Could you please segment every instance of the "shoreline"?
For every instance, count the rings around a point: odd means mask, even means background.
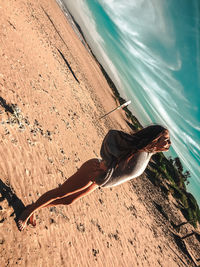
[[[36,214],[37,228],[27,227],[22,233],[17,230],[15,219],[24,207],[46,192],[62,183],[79,168],[81,164],[90,158],[99,156],[99,150],[103,138],[109,129],[113,128],[131,132],[124,110],[112,114],[105,120],[97,120],[103,115],[116,106],[117,102],[99,65],[79,40],[57,3],[53,0],[45,1],[22,0],[9,3],[0,0],[0,22],[2,26],[0,33],[2,42],[0,50],[1,55],[0,90],[0,132],[1,142],[0,151],[1,155],[0,172],[0,239],[2,266],[68,266],[131,266],[135,264],[139,266],[197,266],[198,250],[197,230],[188,224],[181,224],[186,221],[177,207],[178,203],[172,197],[168,203],[164,193],[144,175],[133,181],[108,190],[97,190],[87,197],[69,206],[60,206],[48,209],[43,209]],[[193,235],[187,236],[194,231]]]

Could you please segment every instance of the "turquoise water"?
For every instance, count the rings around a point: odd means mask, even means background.
[[[78,0],[62,0],[73,15],[81,27],[90,46],[100,62],[102,63],[123,96],[133,101],[130,108],[144,126],[153,122],[162,124],[170,130],[172,142],[172,147],[166,155],[179,156],[184,166],[191,174],[188,190],[192,192],[200,205],[200,179],[199,175],[200,157],[200,68],[200,1],[196,0],[191,1],[185,0],[170,0],[166,1],[154,0],[145,1],[141,0],[88,0],[84,1]]]

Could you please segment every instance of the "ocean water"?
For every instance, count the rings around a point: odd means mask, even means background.
[[[80,26],[93,52],[106,70],[123,97],[133,101],[129,108],[144,126],[154,123],[162,124],[169,129],[172,141],[172,146],[166,156],[179,157],[185,169],[191,173],[190,183],[187,188],[195,196],[200,206],[200,99],[200,0],[170,0],[166,1],[154,0],[84,0],[58,0],[65,5]]]

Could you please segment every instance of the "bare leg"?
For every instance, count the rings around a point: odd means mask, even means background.
[[[68,196],[66,197],[55,200],[45,206],[46,207],[51,207],[59,205],[69,205],[73,203],[79,199],[85,196],[90,194],[92,192],[98,188],[98,185],[94,183],[92,185],[82,191],[79,192]]]
[[[73,203],[79,199],[89,194],[98,188],[98,184],[97,186],[94,182],[92,185],[82,191],[79,192],[68,196],[63,198],[58,199],[51,202],[45,206],[42,207],[44,208],[49,207],[53,207],[59,205],[69,205]],[[31,224],[32,226],[36,226],[36,220],[33,212],[31,216],[30,216],[27,224]]]
[[[93,181],[94,177],[105,171],[105,170],[100,169],[100,165],[97,159],[92,159],[83,164],[79,170],[73,175],[69,178],[59,187],[55,189],[49,191],[44,194],[34,203],[26,208],[19,218],[18,223],[19,230],[23,230],[24,229],[26,225],[28,220],[35,211],[43,207],[47,206],[52,202],[59,199],[65,198],[69,196],[80,192],[80,196],[77,198],[79,198],[89,193],[98,187]],[[86,190],[85,193],[82,191]]]

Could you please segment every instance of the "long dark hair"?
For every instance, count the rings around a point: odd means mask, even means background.
[[[108,166],[113,160],[117,159],[121,160],[126,158],[140,151],[145,151],[151,153],[156,152],[157,144],[158,139],[164,135],[168,130],[162,126],[158,125],[152,125],[142,129],[135,133],[129,134],[122,131],[114,130],[110,130],[105,137],[102,143],[100,154],[101,154],[102,159],[106,161]]]
[[[167,129],[160,125],[152,125],[144,128],[133,134],[132,133],[133,142],[133,146],[136,151],[144,151],[151,152],[153,151],[148,151],[149,149],[147,148],[153,146],[153,143],[157,140],[167,131],[168,131]]]

